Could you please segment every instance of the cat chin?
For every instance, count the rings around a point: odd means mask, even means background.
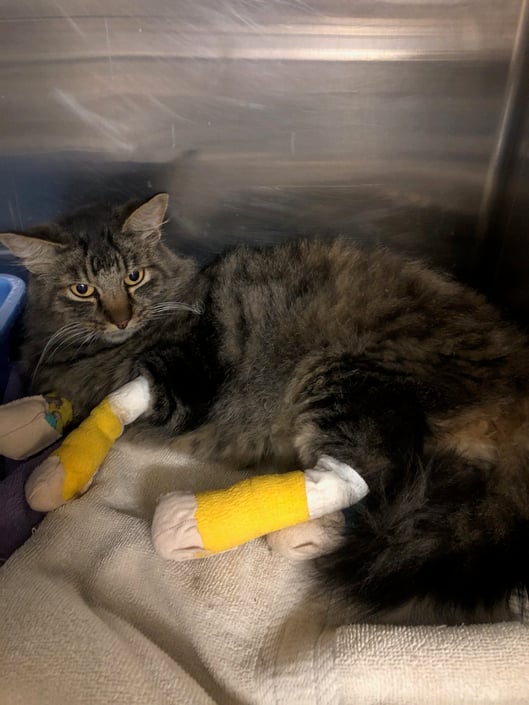
[[[136,328],[128,328],[124,330],[109,331],[102,333],[101,338],[103,341],[114,344],[118,344],[123,342],[134,335],[136,332]]]

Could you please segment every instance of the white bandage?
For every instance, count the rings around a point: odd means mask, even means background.
[[[108,402],[113,410],[124,426],[131,423],[148,410],[151,403],[151,395],[148,380],[142,376],[139,377],[121,387],[115,391],[108,395]]]
[[[305,470],[305,482],[308,508],[311,519],[318,518],[335,511],[343,509],[356,503],[369,493],[368,485],[359,474],[349,465],[342,463],[327,455],[323,455],[319,459],[315,467],[311,469]]]

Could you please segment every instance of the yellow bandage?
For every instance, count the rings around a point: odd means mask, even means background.
[[[53,455],[59,456],[64,472],[64,482],[62,491],[63,499],[68,500],[76,496],[89,481],[102,463],[115,441],[122,434],[123,428],[122,423],[112,409],[108,400],[106,399],[93,409],[88,418],[84,420],[78,428],[68,435],[58,450]]]
[[[198,532],[202,539],[205,554],[224,551],[263,535],[280,529],[289,525],[303,522],[309,519],[304,473],[298,471],[279,475],[260,476],[245,480],[227,489],[204,492],[196,496],[197,507],[195,516]]]
[[[255,538],[341,510],[361,500],[369,491],[367,484],[354,468],[323,454],[314,467],[301,472],[253,477],[226,489],[194,494],[188,491],[175,491],[161,497],[153,517],[152,536],[155,549],[162,558],[179,561],[200,558],[234,548]]]

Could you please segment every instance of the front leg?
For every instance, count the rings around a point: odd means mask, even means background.
[[[366,483],[354,469],[329,457],[322,456],[314,468],[302,472],[298,471],[283,474],[252,477],[227,489],[215,490],[194,495],[188,492],[174,492],[164,496],[157,507],[153,520],[152,533],[155,549],[162,557],[178,561],[199,558],[231,549],[241,544],[279,529],[315,519],[352,505],[364,497],[368,491]]]
[[[145,418],[152,425],[165,427],[171,434],[175,435],[196,428],[205,421],[220,384],[221,376],[212,359],[203,359],[201,345],[196,341],[191,341],[184,344],[163,344],[144,352],[135,367],[136,373],[143,376],[148,380],[151,394],[151,402],[149,412]]]
[[[85,491],[117,438],[121,436],[124,426],[131,423],[151,408],[151,393],[148,382],[145,378],[141,376],[107,396],[76,429],[67,436],[59,448],[34,470],[27,482],[25,488],[26,498],[31,508],[38,511],[50,511],[81,494]]]

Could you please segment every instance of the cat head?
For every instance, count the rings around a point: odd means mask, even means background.
[[[195,269],[188,260],[179,258],[161,243],[161,231],[168,204],[168,195],[161,193],[140,205],[86,207],[54,224],[43,226],[27,233],[0,233],[0,242],[20,258],[31,274],[28,300],[31,328],[40,328],[44,335],[62,330],[64,341],[71,345],[102,340],[106,343],[119,343],[136,333],[148,322],[180,309],[194,310],[186,288]]]

